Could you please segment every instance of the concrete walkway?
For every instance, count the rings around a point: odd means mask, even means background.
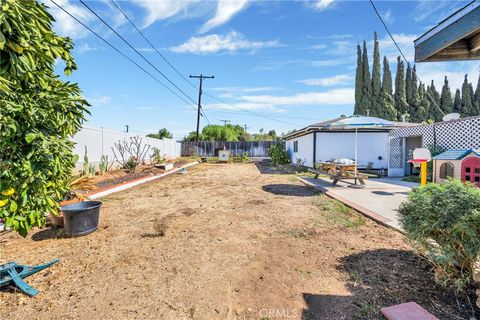
[[[329,196],[336,199],[357,210],[369,217],[381,223],[402,231],[401,225],[398,218],[397,210],[401,203],[407,199],[407,196],[412,187],[418,186],[418,183],[405,182],[397,178],[386,178],[370,179],[366,180],[366,185],[364,189],[349,188],[350,183],[339,181],[337,185],[332,185],[332,179],[319,177],[318,179],[310,178],[298,178],[305,184],[316,187]]]

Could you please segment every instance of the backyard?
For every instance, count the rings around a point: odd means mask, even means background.
[[[365,218],[351,209],[301,184],[296,177],[269,164],[214,164],[208,163],[189,168],[187,174],[171,176],[104,198],[99,230],[85,237],[67,238],[55,229],[35,229],[25,239],[13,232],[0,236],[1,262],[16,261],[27,264],[36,264],[58,258],[61,262],[25,280],[41,292],[37,298],[30,298],[20,292],[0,291],[0,312],[2,319],[139,318],[178,319],[194,318],[203,319],[255,319],[292,318],[315,319],[381,319],[379,308],[413,300],[441,319],[469,319],[473,311],[467,300],[435,285],[430,266],[411,250],[400,233]]]

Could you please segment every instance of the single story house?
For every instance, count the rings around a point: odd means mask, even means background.
[[[460,179],[463,181],[469,181],[474,183],[480,187],[480,151],[472,149],[462,150],[448,150],[432,158],[433,164],[433,182],[438,183],[443,183],[449,178]]]
[[[431,124],[424,124],[395,129],[389,132],[389,153],[388,176],[401,177],[411,175],[414,171],[412,164],[408,163],[415,148],[423,148],[447,150],[451,149],[458,150],[480,149],[480,116],[470,117],[447,121],[443,121]]]
[[[355,129],[349,128],[348,129],[342,128],[334,129],[329,125],[340,120],[350,118],[354,120],[358,119],[359,125],[362,124],[363,117],[349,117],[344,116],[322,122],[316,123],[290,133],[285,136],[286,148],[292,163],[298,163],[300,162],[309,167],[313,167],[315,163],[342,158],[355,159]],[[388,127],[378,127],[358,128],[357,142],[358,144],[358,163],[360,168],[368,166],[373,169],[387,169],[389,162],[389,132],[394,129],[414,125],[407,123],[394,123],[394,126]]]

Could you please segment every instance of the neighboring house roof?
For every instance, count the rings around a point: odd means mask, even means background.
[[[462,60],[475,60],[480,59],[480,25],[478,22],[480,18],[480,0],[474,0],[445,19],[414,41],[415,51],[415,62],[445,61]]]
[[[298,130],[296,130],[284,136],[284,139],[288,140],[294,138],[309,134],[313,132],[323,131],[328,132],[348,131],[349,132],[355,130],[351,128],[340,128],[332,129],[330,125],[338,121],[346,119],[354,119],[349,123],[354,126],[357,119],[359,124],[362,124],[365,119],[374,119],[383,120],[391,123],[394,125],[387,127],[382,126],[376,127],[375,126],[364,128],[358,128],[357,131],[376,131],[383,132],[400,128],[404,127],[415,126],[420,125],[416,123],[398,122],[391,122],[383,119],[377,118],[364,117],[356,116],[349,117],[345,116],[340,117],[312,124]]]
[[[471,149],[463,150],[457,150],[451,149],[439,154],[431,159],[436,160],[460,160],[462,159],[466,156],[472,153],[477,154],[475,155],[480,156],[480,151],[478,150]]]

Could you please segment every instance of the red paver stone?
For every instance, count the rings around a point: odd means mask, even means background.
[[[421,306],[414,302],[410,302],[383,308],[381,309],[381,313],[389,320],[440,320],[434,316],[430,313],[421,307]]]

